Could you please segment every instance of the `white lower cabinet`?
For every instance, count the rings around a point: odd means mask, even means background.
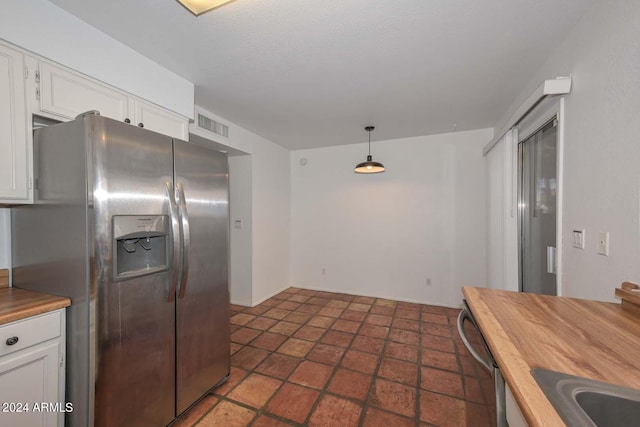
[[[41,427],[62,427],[64,423],[64,413],[73,409],[64,401],[64,380],[65,376],[64,361],[65,352],[64,329],[64,309],[6,324],[0,327],[0,426]]]
[[[508,385],[509,384],[505,384],[506,416],[509,427],[528,427],[528,425]]]

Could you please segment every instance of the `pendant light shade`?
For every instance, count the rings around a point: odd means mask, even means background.
[[[354,170],[355,173],[361,173],[365,174],[380,173],[385,171],[384,165],[382,163],[373,161],[370,150],[371,136],[371,132],[376,128],[373,126],[368,126],[364,129],[369,133],[369,149],[366,161],[361,163],[357,164]]]

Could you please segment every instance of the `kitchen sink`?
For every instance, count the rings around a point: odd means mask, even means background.
[[[627,427],[633,425],[637,425],[640,420],[640,390],[620,386],[535,367],[531,372],[534,378],[567,426]]]

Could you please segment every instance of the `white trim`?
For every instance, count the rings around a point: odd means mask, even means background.
[[[563,231],[563,216],[564,158],[565,134],[565,97],[561,97],[557,114],[558,125],[557,136],[557,175],[556,212],[556,264],[557,268],[556,275],[556,288],[558,297],[563,295],[562,277]]]
[[[545,80],[516,110],[510,117],[506,124],[496,133],[494,139],[485,146],[483,150],[483,155],[485,155],[499,142],[509,129],[516,125],[534,108],[545,98],[548,96],[569,94],[572,81],[571,77],[558,77],[554,79]]]

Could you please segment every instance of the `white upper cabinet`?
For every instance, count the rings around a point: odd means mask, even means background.
[[[74,119],[77,115],[90,110],[97,110],[103,116],[122,121],[160,133],[177,138],[188,139],[188,119],[154,104],[142,100],[79,74],[64,69],[41,60],[39,74],[35,77],[39,82],[39,113],[47,113],[65,119]]]
[[[29,177],[30,171],[28,167],[29,157],[26,134],[27,130],[25,98],[24,57],[22,53],[4,46],[0,45],[0,203],[24,203],[30,201]]]
[[[163,134],[176,138],[184,140],[188,140],[188,120],[169,111],[148,102],[133,98],[131,99],[129,111],[133,113],[133,119],[132,124]]]
[[[41,111],[49,113],[68,119],[73,119],[79,114],[91,110],[98,110],[102,116],[122,121],[127,118],[128,108],[128,96],[124,93],[80,75],[68,71],[45,62],[41,61],[39,75],[40,85],[40,107]]]

